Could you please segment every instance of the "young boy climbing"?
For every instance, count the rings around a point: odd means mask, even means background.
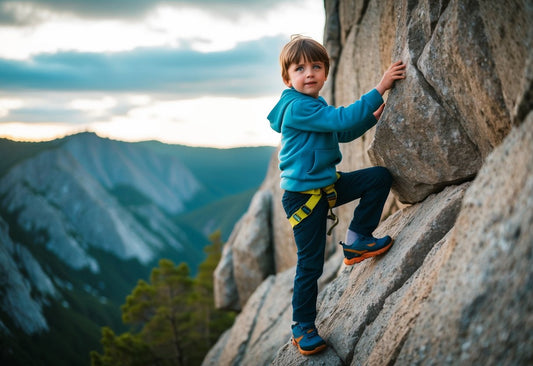
[[[323,270],[327,223],[328,218],[335,218],[332,208],[360,198],[347,232],[345,244],[341,242],[345,258],[345,264],[350,265],[383,253],[391,247],[393,241],[389,236],[374,238],[372,234],[378,224],[392,181],[391,175],[385,167],[374,167],[346,173],[336,171],[336,166],[342,159],[338,144],[355,140],[376,124],[384,108],[382,95],[393,86],[394,80],[405,79],[405,66],[399,61],[394,63],[387,69],[378,85],[351,105],[337,108],[330,106],[319,94],[327,78],[329,70],[329,57],[325,48],[313,39],[301,36],[294,36],[281,51],[280,58],[282,79],[289,89],[283,91],[280,99],[268,116],[272,128],[281,134],[281,149],[279,153],[279,167],[281,171],[281,188],[285,190],[282,200],[283,207],[292,226],[297,249],[297,263],[292,302],[293,310],[292,341],[302,354],[307,355],[319,352],[326,348],[326,342],[319,336],[315,326],[317,291],[317,281]]]

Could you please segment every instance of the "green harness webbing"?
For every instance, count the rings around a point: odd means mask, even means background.
[[[288,218],[293,228],[311,214],[313,210],[320,200],[324,193],[328,201],[329,211],[327,218],[333,220],[334,222],[327,232],[327,235],[331,235],[332,229],[337,225],[339,220],[333,211],[333,207],[335,206],[337,198],[337,193],[335,189],[335,184],[332,184],[326,187],[314,189],[301,192],[300,193],[311,195],[307,202],[303,205],[293,214]],[[337,179],[341,176],[337,173]]]

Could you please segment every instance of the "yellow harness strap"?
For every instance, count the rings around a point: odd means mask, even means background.
[[[325,194],[328,201],[329,209],[329,213],[327,218],[335,221],[328,231],[326,235],[331,235],[332,230],[338,223],[338,217],[334,214],[333,209],[335,205],[337,198],[337,194],[335,188],[335,184],[332,184],[327,187],[309,190],[301,192],[299,193],[307,194],[311,195],[307,202],[303,205],[293,214],[289,217],[289,221],[292,227],[294,227],[311,214],[313,210],[320,200],[323,194]],[[337,179],[341,176],[337,173]]]

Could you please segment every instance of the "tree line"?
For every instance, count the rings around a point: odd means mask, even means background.
[[[221,334],[233,324],[235,313],[215,309],[213,295],[213,273],[220,259],[223,245],[219,231],[210,236],[211,244],[205,247],[206,259],[200,265],[196,278],[190,278],[189,268],[185,262],[178,265],[167,259],[161,259],[158,267],[152,270],[149,283],[141,279],[121,307],[122,321],[131,327],[130,331],[118,335],[109,327],[103,327],[101,342],[103,353],[95,351],[90,352],[91,366],[179,366],[200,365],[207,352],[216,342]]]

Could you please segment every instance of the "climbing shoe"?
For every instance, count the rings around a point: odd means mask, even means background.
[[[310,326],[298,324],[294,324],[292,327],[292,332],[293,336],[291,340],[293,345],[297,347],[300,353],[304,355],[311,355],[319,352],[325,349],[327,346],[325,342],[318,334],[316,327],[312,323]]]
[[[359,235],[359,236],[352,245],[347,245],[342,242],[338,243],[343,247],[344,257],[345,255],[344,262],[347,265],[352,265],[360,262],[364,260],[384,253],[393,245],[393,241],[389,235],[379,239],[371,236],[367,236]]]

